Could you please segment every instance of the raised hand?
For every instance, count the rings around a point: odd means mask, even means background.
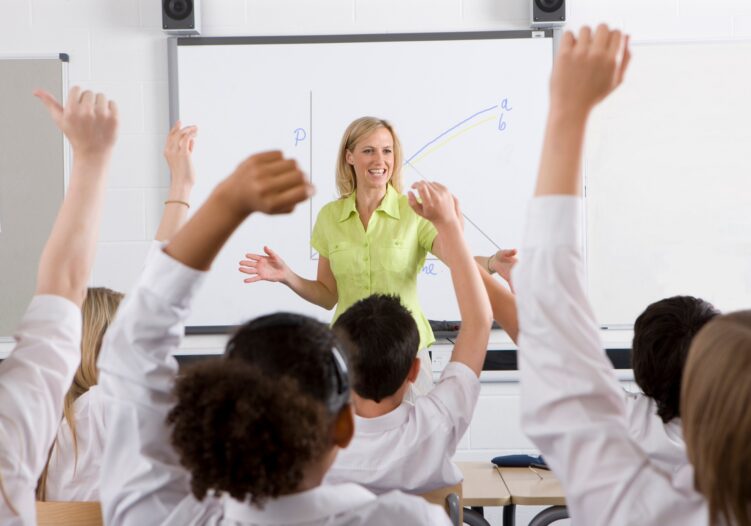
[[[607,25],[600,24],[593,35],[589,27],[585,26],[581,28],[578,38],[571,32],[567,32],[562,36],[551,79],[551,103],[577,111],[588,111],[621,84],[630,60],[630,53],[628,45],[628,37],[624,37],[620,31],[609,29]]]
[[[513,267],[518,261],[516,249],[501,249],[491,256],[489,263],[490,268],[496,272],[506,281],[510,284],[511,282],[511,271]]]
[[[266,255],[262,255],[250,253],[244,254],[247,259],[240,261],[239,272],[250,275],[251,277],[244,279],[244,283],[251,283],[263,280],[273,282],[279,282],[285,280],[289,270],[286,264],[280,256],[268,247],[264,245],[264,251]]]
[[[181,121],[177,120],[171,129],[167,137],[163,154],[169,167],[172,186],[181,186],[186,185],[192,187],[195,182],[196,175],[192,160],[192,155],[198,130],[198,127],[194,125],[181,127]]]
[[[35,90],[34,95],[38,97],[47,108],[53,120],[68,139],[75,155],[79,159],[93,157],[108,159],[110,155],[116,139],[118,122],[118,111],[115,102],[107,99],[103,94],[89,91],[82,91],[80,87],[76,86],[70,89],[67,102],[64,108],[50,93],[43,90]]]
[[[295,160],[285,159],[280,151],[270,151],[253,155],[239,165],[235,171],[222,185],[222,194],[228,205],[232,207],[238,214],[245,215],[258,211],[269,214],[290,213],[297,204],[312,195],[313,188],[297,165]]]
[[[432,222],[437,227],[456,223],[461,229],[462,223],[458,202],[445,186],[435,182],[420,181],[413,184],[412,187],[419,195],[420,199],[419,201],[411,191],[408,195],[409,204],[417,214]]]

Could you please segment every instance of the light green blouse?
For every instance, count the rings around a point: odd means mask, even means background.
[[[389,183],[385,196],[371,218],[366,232],[361,222],[356,207],[355,194],[326,204],[320,211],[312,235],[312,246],[322,256],[328,259],[337,284],[338,298],[334,321],[355,302],[376,293],[399,295],[403,305],[412,313],[420,333],[420,347],[425,348],[435,341],[432,331],[419,303],[417,293],[417,276],[423,267],[427,252],[431,250],[437,231],[431,223],[415,213],[409,205],[407,197],[399,194]]]

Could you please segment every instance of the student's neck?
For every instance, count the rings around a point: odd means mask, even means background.
[[[378,207],[385,196],[386,192],[386,188],[366,188],[358,187],[356,190],[356,205],[358,213],[365,229],[367,229],[368,223],[374,212]]]
[[[378,402],[368,399],[362,398],[353,393],[352,398],[357,416],[364,418],[376,418],[388,414],[400,406],[403,402],[406,390],[400,388],[395,394]]]
[[[336,454],[339,448],[334,447],[318,462],[307,467],[304,471],[303,478],[294,493],[299,493],[311,490],[321,485],[325,475],[335,460]]]

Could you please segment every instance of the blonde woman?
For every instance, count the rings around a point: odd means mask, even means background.
[[[81,364],[74,377],[73,383],[65,398],[62,421],[54,444],[50,451],[48,462],[37,486],[37,499],[55,501],[99,501],[99,473],[104,446],[107,412],[99,392],[97,362],[104,334],[113,320],[123,294],[104,288],[89,288],[83,306],[83,337],[81,347]],[[190,193],[195,181],[195,173],[191,158],[197,132],[197,126],[182,127],[178,120],[168,134],[164,152],[171,174],[171,183],[162,217],[152,250],[173,236],[185,221],[189,205]]]
[[[251,276],[243,281],[250,283],[262,280],[283,283],[304,299],[328,310],[336,306],[333,322],[355,302],[376,293],[396,295],[411,313],[418,328],[420,339],[420,373],[414,385],[418,394],[425,394],[433,385],[430,361],[427,349],[435,340],[432,331],[420,305],[417,293],[417,277],[429,251],[441,258],[441,238],[432,224],[413,211],[406,196],[402,194],[402,151],[399,139],[392,125],[385,120],[373,117],[362,117],[351,123],[346,130],[341,141],[337,160],[336,181],[339,199],[325,205],[319,213],[312,235],[312,245],[319,254],[317,277],[312,280],[302,277],[289,268],[282,258],[269,247],[264,247],[265,255],[249,253],[240,264],[240,271]]]

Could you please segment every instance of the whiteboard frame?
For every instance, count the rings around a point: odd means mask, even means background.
[[[552,54],[554,58],[558,48],[560,30],[549,29],[530,29],[487,31],[412,33],[370,34],[308,35],[264,36],[170,37],[167,42],[168,67],[169,119],[169,127],[180,118],[178,68],[178,47],[186,46],[301,44],[357,43],[410,42],[469,40],[488,40],[548,38],[552,41]],[[196,325],[185,327],[185,334],[196,335],[227,334],[235,329],[236,325]]]

